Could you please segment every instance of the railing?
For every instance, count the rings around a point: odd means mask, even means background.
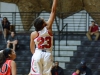
[[[67,28],[68,26],[68,31],[80,31],[78,32],[83,31],[87,31],[88,29],[88,25],[90,25],[90,22],[92,19],[89,15],[88,13],[83,11],[84,12],[80,12],[75,14],[71,16],[69,16],[69,13],[57,13],[58,16],[56,16],[53,27],[52,27],[54,32],[56,32],[61,31],[63,27],[67,24],[68,24]],[[34,27],[32,26],[31,26],[33,21],[34,21],[35,18],[39,16],[42,17],[47,21],[49,17],[50,14],[46,12],[41,12],[43,13],[37,12],[32,12],[34,13],[26,12],[19,12],[21,13],[17,12],[0,12],[2,18],[5,17],[7,17],[11,24],[11,25],[15,25],[15,28],[16,32],[22,32],[26,31],[26,32],[30,31],[34,31]],[[27,28],[29,26],[30,29],[28,31]],[[67,15],[67,18],[64,17]],[[58,17],[62,17],[63,18],[58,18]],[[66,29],[62,30],[65,31],[66,31]],[[29,23],[27,23],[28,21]],[[28,25],[26,24],[30,24]],[[26,25],[27,27],[25,27]],[[60,15],[62,16],[59,16]],[[30,18],[32,19],[29,19]]]
[[[54,34],[54,36],[58,36],[58,39],[55,39],[54,37],[54,41],[57,40],[58,40],[59,46],[58,46],[59,48],[57,49],[60,49],[60,43],[59,43],[63,38],[65,35],[66,39],[66,46],[67,44],[67,37],[69,32],[86,32],[88,29],[89,24],[90,26],[91,20],[93,20],[90,15],[86,12],[85,11],[81,11],[81,12],[71,15],[73,16],[68,15],[72,13],[57,13],[57,15],[53,24],[53,27],[52,27]],[[50,14],[46,12],[41,12],[43,13],[37,12],[32,12],[34,13],[28,12],[19,12],[21,13],[17,12],[0,12],[1,16],[1,18],[6,17],[7,17],[11,24],[12,25],[16,26],[15,27],[15,31],[18,32],[30,32],[34,31],[34,27],[32,26],[31,26],[33,21],[34,21],[35,18],[39,16],[42,17],[47,21],[49,17]],[[28,31],[27,28],[29,26],[30,29]],[[24,22],[24,26],[28,26],[27,27],[23,27],[23,24]],[[94,15],[96,14],[95,12]],[[66,17],[67,14],[67,19]],[[30,19],[31,17],[31,21]],[[27,23],[28,21],[29,23]],[[28,25],[26,24],[30,24]],[[55,46],[55,43],[54,44]],[[54,49],[55,51],[55,48]]]
[[[67,30],[68,26],[67,28],[68,25],[67,24],[63,26],[63,28],[59,31],[54,33],[54,47],[53,51],[54,49],[54,54],[53,54],[55,58],[55,41],[59,40],[58,41],[58,56],[60,56],[60,46],[61,48],[60,43],[61,45],[60,41],[63,40],[63,38],[66,37],[66,39],[64,39],[65,41],[66,41],[66,45],[67,47],[67,32],[68,28]],[[62,31],[65,30],[66,30],[66,32]],[[55,60],[55,59],[54,58],[54,60]]]

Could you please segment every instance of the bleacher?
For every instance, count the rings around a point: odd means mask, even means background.
[[[85,60],[87,62],[87,66],[92,69],[92,74],[95,75],[99,75],[100,71],[99,68],[100,70],[100,56],[99,58],[100,54],[100,50],[98,49],[100,49],[99,44],[100,46],[100,40],[96,41],[89,41],[86,36],[85,34],[79,34],[75,35],[71,35],[74,37],[70,38],[69,37],[71,36],[68,36],[68,40],[74,39],[75,41],[75,39],[78,40],[78,38],[81,42],[81,45],[79,45],[78,44],[77,49],[78,50],[74,51],[74,53],[72,57],[70,57],[70,62],[66,62],[65,66],[66,65],[65,75],[71,75],[74,71],[76,67],[77,69],[80,65],[81,60]],[[95,37],[96,36],[91,37],[94,39]]]
[[[52,54],[53,52],[54,61],[59,61],[59,64],[64,70],[65,75],[72,75],[72,73],[75,69],[76,67],[80,66],[80,61],[84,59],[86,60],[87,64],[87,66],[91,68],[93,72],[93,75],[99,75],[100,73],[99,68],[100,70],[100,64],[99,66],[100,60],[99,61],[100,52],[99,48],[100,42],[100,40],[96,41],[89,41],[86,36],[85,34],[87,29],[87,24],[91,23],[90,22],[90,18],[88,23],[85,22],[86,18],[87,12],[85,16],[83,16],[81,15],[83,17],[81,23],[80,20],[80,15],[79,15],[77,14],[73,16],[69,17],[66,19],[61,19],[57,18],[57,21],[56,19],[53,26],[54,36],[54,44]],[[17,25],[14,27],[16,28],[15,31],[20,31],[17,34],[19,42],[20,43],[18,43],[20,47],[16,50],[17,58],[15,60],[17,64],[17,75],[27,75],[29,73],[30,69],[31,61],[31,57],[32,55],[30,49],[30,33],[26,33],[26,31],[25,30],[23,34],[22,32],[23,30],[22,23],[21,25]],[[1,32],[0,34],[0,49],[4,49],[6,46],[5,39],[4,41],[3,36]],[[16,18],[16,23],[17,24],[20,24],[20,21],[22,20],[18,20]],[[34,30],[33,26],[30,30],[31,31],[33,31]],[[83,30],[85,32],[80,32]],[[17,16],[14,17],[17,18],[19,16],[15,17]],[[72,18],[75,17],[75,19]],[[19,22],[19,23],[17,23],[17,21]],[[69,23],[68,24],[68,25],[65,24]],[[65,25],[66,25],[65,28],[64,25]],[[74,32],[77,31],[76,33]],[[6,14],[5,16],[7,16]],[[64,28],[63,30],[63,26]]]
[[[67,45],[65,40],[64,42],[65,39],[66,41],[66,37],[62,35],[63,36],[62,40],[60,40],[60,47],[59,48],[59,43],[56,43],[59,42],[58,39],[57,35],[55,36],[54,34],[54,38],[55,38],[57,39],[53,41],[55,42],[54,44],[54,48],[55,46],[53,53],[54,59],[55,61],[59,61],[60,62],[60,66],[65,69],[64,70],[65,75],[71,75],[72,73],[75,69],[75,68],[80,66],[80,61],[84,59],[85,61],[86,59],[87,65],[87,66],[91,68],[93,72],[93,75],[99,75],[100,71],[99,72],[100,66],[100,57],[99,59],[100,53],[100,45],[99,47],[100,43],[100,40],[96,41],[89,41],[86,36],[85,34],[72,34],[74,35],[68,34],[67,37]],[[30,69],[31,59],[32,54],[31,54],[29,45],[30,43],[30,33],[17,33],[17,34],[19,40],[19,44],[20,46],[18,50],[16,50],[17,58],[15,60],[17,64],[17,74],[20,75],[26,75],[28,74]],[[0,40],[1,38],[0,45],[0,49],[2,49],[6,47],[2,34],[0,34]]]
[[[19,43],[19,47],[16,51],[16,54],[17,56],[15,60],[17,65],[17,75],[27,75],[29,73],[31,61],[31,57],[32,55],[30,51],[29,45],[30,43],[29,44],[30,40],[29,35],[31,34],[17,34],[19,42],[18,45]],[[2,33],[0,33],[0,49],[2,49],[6,48],[6,44],[4,39]]]

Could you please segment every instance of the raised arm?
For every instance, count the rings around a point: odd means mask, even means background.
[[[56,12],[57,0],[53,0],[53,3],[50,16],[47,22],[47,27],[48,29],[52,29],[52,25],[55,17]]]

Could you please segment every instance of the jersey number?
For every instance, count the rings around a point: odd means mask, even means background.
[[[5,64],[1,67],[4,67],[0,69],[1,74],[2,73],[6,73],[8,69],[8,68],[7,64]]]
[[[51,37],[47,37],[43,38],[44,37],[39,37],[37,40],[38,43],[39,41],[38,48],[41,49],[46,48],[50,48],[51,46]],[[46,44],[43,43],[46,42]]]

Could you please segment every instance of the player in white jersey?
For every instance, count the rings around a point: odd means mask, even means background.
[[[52,47],[53,45],[52,26],[55,16],[57,3],[57,0],[53,0],[53,3],[50,16],[47,22],[44,21],[44,19],[39,17],[35,19],[34,24],[35,30],[37,30],[31,33],[30,49],[33,55],[32,57],[31,64],[31,69],[29,75],[51,75],[51,70],[53,62],[52,57]]]

